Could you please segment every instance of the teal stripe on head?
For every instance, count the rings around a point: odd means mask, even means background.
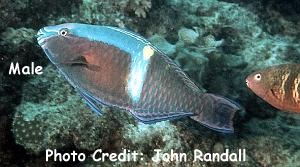
[[[132,32],[127,30],[114,27],[106,26],[89,25],[85,24],[70,23],[66,23],[69,24],[67,26],[71,27],[72,34],[80,37],[87,38],[94,41],[99,41],[116,47],[128,53],[132,56],[134,57],[138,56],[140,51],[147,45],[151,46],[151,43],[141,36],[138,35]]]
[[[116,27],[91,25],[75,23],[64,23],[66,24],[62,24],[53,26],[44,27],[44,29],[48,32],[56,33],[56,34],[62,29],[68,29],[72,35],[84,38],[86,38],[92,41],[99,41],[118,48],[128,53],[132,56],[138,56],[140,50],[141,51],[144,47],[145,46],[150,46],[153,48],[155,48],[150,42],[143,37],[135,33],[125,29],[121,29]]]

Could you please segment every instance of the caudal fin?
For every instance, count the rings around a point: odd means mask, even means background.
[[[202,108],[201,106],[201,111],[194,113],[197,115],[190,117],[205,126],[211,129],[222,132],[228,133],[232,133],[234,132],[233,121],[235,114],[236,110],[240,110],[240,106],[236,103],[230,100],[223,97],[207,93],[203,94],[203,100],[201,100],[201,104],[199,104],[204,106]]]

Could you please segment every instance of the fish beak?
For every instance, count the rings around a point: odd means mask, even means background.
[[[247,87],[249,87],[249,83],[248,79],[246,79],[246,83]]]
[[[58,33],[52,31],[48,31],[44,28],[41,28],[36,35],[37,37],[38,44],[42,47],[43,47],[43,46],[46,42],[47,39],[52,36]]]
[[[40,36],[44,34],[44,28],[43,28],[39,30],[37,34],[37,36]]]
[[[45,31],[43,27],[42,29],[40,29],[36,35],[37,37],[38,38],[44,35],[45,35],[46,32]]]
[[[37,40],[39,45],[42,46],[46,43],[45,42],[46,33],[44,29],[45,28],[43,28],[39,30],[36,36],[37,36]]]

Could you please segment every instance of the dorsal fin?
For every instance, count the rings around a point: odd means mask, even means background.
[[[116,27],[106,26],[108,28],[122,33],[132,37],[142,42],[142,43],[150,45],[151,43],[143,37],[140,35],[134,32],[124,28],[120,28]]]

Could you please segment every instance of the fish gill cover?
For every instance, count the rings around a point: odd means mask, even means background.
[[[136,162],[96,162],[89,158],[83,162],[69,162],[64,165],[91,166],[95,165],[142,166],[146,165],[157,166],[300,166],[300,115],[278,111],[256,96],[246,87],[245,78],[252,72],[276,64],[299,63],[300,49],[300,4],[297,0],[287,2],[278,0],[269,1],[263,0],[256,1],[178,0],[159,1],[155,0],[78,0],[74,1],[0,0],[0,135],[0,166],[56,166],[61,164],[52,160],[45,162],[45,149],[56,149],[62,152],[70,152],[74,150],[88,155],[100,148],[110,153],[121,152],[124,148],[144,153],[144,159]],[[48,60],[35,40],[38,29],[50,25],[56,25],[68,22],[76,22],[100,25],[107,25],[130,29],[149,39],[154,45],[173,59],[188,76],[202,89],[208,92],[218,94],[238,102],[244,109],[240,114],[241,118],[236,121],[237,129],[235,134],[227,135],[211,131],[188,120],[168,121],[147,125],[136,122],[134,118],[125,112],[103,106],[103,116],[98,116],[89,109],[81,98]],[[247,152],[246,162],[193,162],[193,150],[198,149],[204,152],[224,152],[226,148],[236,153],[238,148],[244,148]],[[186,153],[188,158],[186,162],[154,162],[150,159],[154,154],[153,149],[160,149],[166,153],[172,151]],[[44,67],[42,75],[8,75],[11,62],[17,62],[22,66],[30,66],[31,62]]]

